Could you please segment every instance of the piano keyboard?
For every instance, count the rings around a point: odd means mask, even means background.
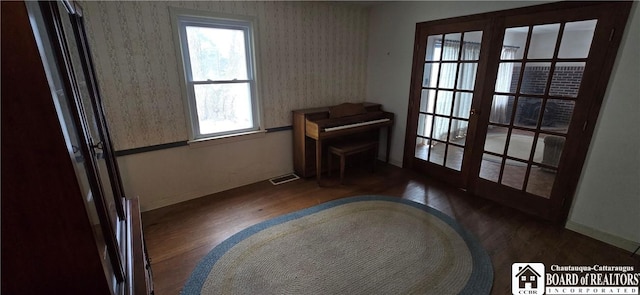
[[[369,125],[386,122],[391,120],[388,118],[383,118],[385,119],[380,119],[369,121],[356,123],[338,126],[324,128],[325,132],[335,131],[345,129],[357,127]]]

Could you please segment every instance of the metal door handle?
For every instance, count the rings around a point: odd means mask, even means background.
[[[92,148],[97,149],[103,150],[103,148],[104,146],[102,141],[101,141],[96,144],[91,146]]]

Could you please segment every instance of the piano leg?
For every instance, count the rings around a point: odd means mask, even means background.
[[[321,182],[322,164],[322,141],[320,140],[316,140],[316,179],[319,186],[321,186]]]
[[[386,150],[386,157],[385,162],[388,163],[389,163],[390,153],[391,139],[392,127],[390,124],[387,128],[387,132],[386,137],[387,135]]]

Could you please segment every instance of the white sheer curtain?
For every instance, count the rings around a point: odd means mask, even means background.
[[[436,90],[428,91],[427,105],[420,107],[430,113],[446,116],[450,114],[454,117],[468,118],[472,100],[472,94],[463,92],[457,92],[455,101],[453,95],[453,89],[464,90],[474,90],[477,68],[480,51],[480,43],[463,42],[460,52],[460,61],[474,61],[460,63],[457,85],[455,82],[458,66],[457,62],[448,63],[448,62],[433,63],[426,69],[424,86],[438,88],[436,105]],[[449,124],[451,119],[435,116],[433,123],[430,116],[425,118],[419,123],[418,133],[439,140],[446,140],[449,133]],[[433,60],[448,61],[457,61],[460,47],[460,41],[453,40],[437,41],[433,53]],[[510,88],[513,69],[513,63],[501,63],[496,84],[496,92],[509,92]],[[497,95],[492,104],[491,117],[492,122],[506,123],[506,110],[509,96]],[[466,137],[468,121],[454,119],[451,123],[451,132],[450,139]],[[514,47],[502,47],[501,59],[507,60],[515,58],[515,54],[518,48]],[[419,144],[424,144],[424,140],[420,140]],[[467,95],[467,100],[460,97]],[[431,141],[431,145],[436,144]]]
[[[506,62],[500,63],[500,64],[496,81],[495,88],[495,92],[510,92],[514,63]],[[492,104],[490,116],[490,122],[499,123],[507,123],[507,112],[508,96],[504,95],[495,95]],[[518,48],[514,47],[503,47],[501,54],[501,60],[514,60],[516,52]]]
[[[476,62],[470,63],[460,63],[457,85],[455,82],[458,63],[442,63],[440,67],[442,68],[438,85],[439,88],[435,113],[441,115],[467,118],[470,108],[472,100],[459,98],[462,93],[459,92],[452,110],[452,105],[454,102],[453,91],[442,90],[442,88],[451,89],[455,88],[462,90],[473,90],[476,76],[477,66]],[[436,117],[433,126],[433,139],[446,140],[449,129],[449,118]],[[478,60],[480,51],[480,43],[463,42],[461,52],[460,60]],[[457,60],[460,46],[460,42],[446,40],[442,45],[442,60]],[[454,119],[451,123],[451,134],[450,139],[459,138],[466,136],[468,122]],[[433,72],[430,76],[434,76]]]
[[[458,80],[456,88],[460,90],[474,90],[478,64],[477,62],[471,62],[469,63],[461,63],[459,69]],[[454,106],[452,114],[455,117],[468,118],[470,113],[473,95],[471,93],[457,92]],[[479,60],[480,54],[480,43],[463,42],[462,46],[461,57],[460,59],[464,61],[475,61]],[[451,133],[450,137],[460,138],[467,137],[468,121],[458,120],[454,119],[451,125]]]

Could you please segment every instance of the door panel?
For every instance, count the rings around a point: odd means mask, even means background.
[[[478,101],[476,97],[478,81],[483,79],[477,72],[486,66],[481,64],[483,49],[484,32],[488,23],[483,20],[458,24],[446,30],[436,28],[425,32],[420,37],[421,62],[414,65],[415,81],[419,81],[412,89],[412,100],[419,106],[409,115],[415,118],[412,128],[412,137],[406,141],[412,147],[406,150],[412,155],[411,165],[423,167],[439,175],[446,176],[447,181],[460,185],[465,181],[463,175],[468,173],[468,167],[465,163],[465,159],[469,159],[471,154],[467,146],[469,130],[474,123],[471,113]]]
[[[418,24],[405,150],[405,165],[474,193],[550,220],[563,220],[566,216],[581,170],[620,39],[629,11],[630,3],[556,3]],[[464,37],[482,35],[478,52],[467,51],[476,41]],[[469,27],[472,22],[478,27]]]
[[[493,199],[549,219],[558,219],[561,205],[566,201],[567,190],[564,184],[572,172],[566,172],[565,165],[571,166],[578,159],[565,159],[570,156],[563,153],[568,145],[577,145],[583,130],[570,131],[570,125],[580,125],[586,118],[574,114],[586,112],[596,99],[583,86],[584,76],[599,76],[598,64],[602,57],[590,53],[591,48],[609,47],[607,39],[594,39],[598,23],[607,16],[594,9],[582,9],[578,11],[537,13],[535,20],[513,16],[504,18],[504,25],[495,29],[501,33],[502,53],[500,59],[490,64],[496,64],[497,74],[493,81],[492,93],[485,96],[492,97],[491,104],[485,103],[489,108],[490,116],[488,120],[481,119],[479,125],[483,135],[476,144],[483,146],[482,156],[474,162],[479,164],[479,171],[471,174],[469,190],[478,195]],[[514,51],[506,55],[504,51]],[[607,30],[601,25],[600,30]]]
[[[66,37],[65,39],[70,57],[70,65],[78,86],[77,92],[83,112],[82,113],[87,123],[88,135],[93,150],[92,154],[96,162],[98,173],[104,198],[111,222],[112,228],[117,228],[119,219],[118,213],[123,210],[120,209],[122,206],[119,198],[114,195],[111,183],[113,183],[106,171],[105,157],[102,149],[104,145],[98,125],[98,121],[94,111],[89,89],[88,82],[86,78],[87,74],[82,67],[80,47],[74,36],[72,18],[64,15],[60,18],[62,25],[62,31]],[[56,2],[59,11],[66,11],[66,7],[60,2]]]
[[[76,11],[72,3],[52,2],[41,2],[40,6],[52,43],[56,44],[54,51],[56,65],[64,75],[64,94],[67,98],[70,108],[74,109],[74,120],[83,140],[81,147],[84,161],[91,189],[91,197],[96,206],[96,210],[100,220],[100,228],[108,251],[102,255],[109,258],[116,279],[118,283],[124,282],[126,251],[125,234],[125,222],[121,191],[111,183],[119,183],[108,170],[113,169],[108,160],[112,160],[110,151],[105,153],[106,149],[110,149],[110,142],[104,140],[104,128],[100,117],[95,108],[95,95],[92,77],[88,71],[87,56],[84,52],[86,44],[78,33],[78,26],[82,25],[77,20]]]

